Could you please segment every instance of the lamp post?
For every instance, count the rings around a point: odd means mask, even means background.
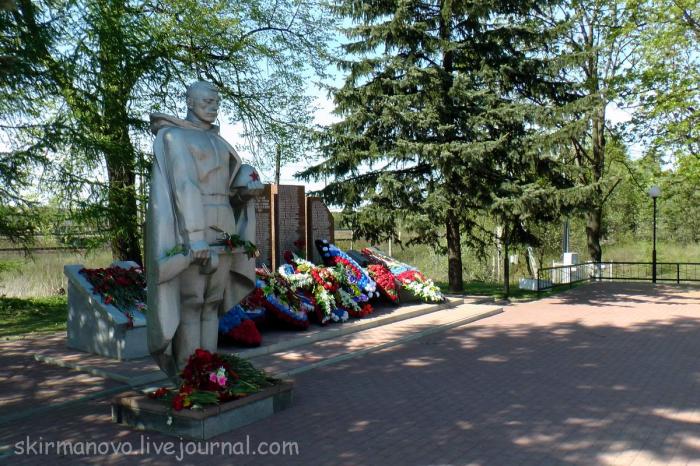
[[[661,190],[659,186],[655,185],[649,189],[648,194],[653,200],[653,239],[652,262],[652,281],[655,285],[657,281],[657,263],[656,240],[656,235],[657,199],[661,194]]]

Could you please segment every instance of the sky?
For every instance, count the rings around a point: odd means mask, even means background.
[[[315,84],[310,84],[308,94],[314,97],[314,105],[316,108],[314,115],[314,125],[326,126],[339,120],[332,112],[334,106],[332,100],[327,97],[325,90],[318,89]],[[314,157],[309,159],[295,163],[290,163],[281,167],[281,173],[280,180],[281,184],[306,185],[307,187],[306,191],[312,191],[321,189],[326,186],[324,182],[304,182],[294,178],[294,174],[307,168],[317,161]],[[225,140],[236,147],[244,146],[247,142],[240,136],[243,127],[239,124],[234,125],[229,122],[226,114],[220,115],[220,133]],[[238,154],[246,161],[252,160],[251,154],[241,149]],[[261,173],[263,181],[270,182],[275,173]]]

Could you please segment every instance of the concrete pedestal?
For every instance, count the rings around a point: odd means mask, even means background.
[[[112,403],[112,420],[117,423],[130,426],[140,430],[151,430],[170,435],[196,440],[205,440],[265,418],[289,407],[292,401],[292,382],[284,381],[279,384],[243,398],[198,410],[188,410],[174,411],[163,401],[151,399],[141,393],[133,392],[117,396]],[[171,417],[170,425],[167,424]]]

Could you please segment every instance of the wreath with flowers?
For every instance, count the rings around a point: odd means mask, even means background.
[[[291,253],[285,255],[289,263],[278,267],[278,275],[283,277],[292,292],[296,293],[301,307],[306,310],[307,315],[314,317],[317,322],[323,325],[330,322],[345,321],[350,317],[346,314],[335,312],[336,308],[334,294],[338,291],[339,285],[336,277],[331,269],[316,266],[312,263]],[[309,308],[313,304],[313,312],[309,313]],[[306,296],[304,307],[301,299]]]
[[[369,274],[377,284],[377,288],[382,294],[386,298],[393,303],[398,303],[399,297],[397,283],[396,279],[389,269],[384,264],[369,264],[367,268]]]
[[[330,267],[341,266],[345,269],[349,283],[357,286],[361,292],[367,295],[370,300],[380,294],[376,290],[376,284],[368,274],[362,269],[358,263],[343,251],[331,243],[325,240],[316,240],[315,244],[325,264]]]
[[[316,283],[322,287],[329,293],[334,293],[338,291],[339,285],[334,274],[330,270],[326,268],[322,268],[314,267],[309,272],[312,277]]]
[[[254,321],[248,315],[243,306],[240,304],[235,306],[219,318],[219,332],[225,342],[227,341],[236,344],[244,346],[253,347],[260,346],[262,339],[261,335]]]
[[[308,315],[304,312],[295,308],[283,301],[277,296],[273,294],[268,294],[266,297],[266,309],[268,313],[280,322],[295,329],[302,330],[308,329],[309,325]]]
[[[373,312],[373,308],[368,301],[379,296],[376,284],[368,274],[354,259],[331,243],[325,240],[317,240],[315,243],[328,269],[333,271],[339,285],[338,290],[335,294],[336,308],[345,310],[349,317],[358,318],[365,317]]]
[[[240,319],[248,328],[239,331],[248,334],[248,341],[252,344],[252,327],[246,323],[247,319],[257,327],[272,325],[287,327],[298,330],[306,330],[309,325],[309,320],[305,309],[301,308],[299,296],[295,293],[291,283],[285,277],[278,274],[273,274],[261,269],[257,269],[256,287],[239,305],[233,308],[220,319],[220,331],[224,332],[221,325],[222,320],[236,323],[236,319]],[[239,317],[232,315],[238,312],[237,307],[243,311],[245,317]]]
[[[445,299],[443,294],[437,286],[417,269],[399,261],[385,254],[377,248],[371,247],[362,249],[362,254],[367,258],[370,263],[375,264],[382,265],[387,268],[401,285],[405,289],[424,302],[441,302]]]
[[[245,298],[241,301],[240,305],[245,312],[247,317],[257,325],[264,325],[266,321],[265,298],[263,290],[258,286]]]
[[[295,292],[293,283],[288,280],[286,276],[276,273],[269,274],[265,273],[261,278],[257,280],[257,287],[261,289],[264,296],[263,306],[266,308],[267,314],[281,324],[300,330],[306,330],[309,326],[308,314],[300,310],[299,299]]]

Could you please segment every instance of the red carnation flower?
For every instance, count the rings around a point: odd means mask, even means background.
[[[148,394],[149,398],[155,399],[159,399],[165,396],[168,392],[167,388],[163,387],[162,387],[160,388],[159,388],[155,391]]]
[[[184,405],[184,397],[179,394],[173,398],[172,402],[172,406],[175,411],[179,411],[183,409]]]
[[[198,360],[203,364],[211,363],[212,359],[212,355],[209,351],[199,348],[195,350],[194,358]]]

